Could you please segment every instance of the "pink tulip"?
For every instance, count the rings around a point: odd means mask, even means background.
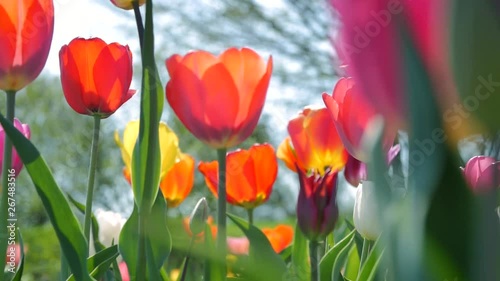
[[[122,280],[125,281],[130,281],[130,277],[129,275],[128,268],[125,262],[122,262],[118,265]]]
[[[479,193],[487,192],[495,187],[500,187],[500,162],[495,159],[491,157],[485,156],[475,156],[467,162],[463,171],[466,180],[474,192]]]
[[[355,83],[353,78],[341,78],[336,85],[331,96],[323,92],[323,99],[330,113],[337,132],[349,154],[361,161],[366,161],[369,152],[363,150],[361,141],[370,123],[377,114],[376,110],[366,97],[361,92],[359,87]],[[384,150],[387,152],[394,142],[396,134],[396,130],[391,128],[387,128],[385,133],[384,146]]]
[[[23,164],[16,150],[14,149],[13,148],[12,159],[12,163],[11,168],[14,169],[14,173],[16,177],[20,172],[23,166]],[[18,119],[14,119],[14,125],[25,137],[29,139],[31,135],[30,129],[28,125],[26,124],[22,124]],[[3,127],[0,126],[0,175],[2,170],[3,164],[4,147],[5,137],[5,133]]]
[[[404,51],[402,34],[408,34],[420,57],[433,77],[434,86],[447,97],[452,95],[454,91],[449,91],[452,86],[446,51],[446,42],[445,29],[441,23],[446,21],[445,15],[446,1],[423,0],[419,1],[403,0],[331,0],[331,4],[338,11],[342,25],[340,32],[335,44],[340,57],[348,66],[347,71],[360,85],[360,92],[371,105],[385,117],[387,123],[392,127],[400,128],[406,125],[407,104],[405,94],[409,87],[404,84],[405,68],[403,64]]]

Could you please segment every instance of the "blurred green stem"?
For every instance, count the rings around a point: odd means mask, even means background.
[[[144,27],[141,14],[139,9],[139,5],[138,0],[134,0],[136,1],[132,1],[133,8],[135,16],[136,22],[137,27],[138,31],[139,38],[141,50],[143,49],[144,33]]]
[[[249,208],[248,210],[247,208],[248,220],[249,224],[252,225],[253,223],[253,213],[254,209],[253,208]]]
[[[369,253],[370,247],[370,241],[365,238],[363,241],[363,245],[362,252],[360,260],[360,268],[359,266],[360,272],[363,265],[364,264]]]
[[[84,222],[84,234],[87,240],[88,245],[90,249],[90,230],[91,224],[92,204],[94,188],[96,168],[97,164],[98,148],[99,137],[101,117],[97,114],[93,115],[94,121],[94,125],[92,142],[91,149],[89,170],[87,192],[85,213]]]
[[[192,235],[192,236],[189,247],[184,263],[181,276],[180,281],[185,281],[186,276],[188,267],[191,254],[192,248],[194,244],[196,237],[196,235]]]
[[[225,275],[221,276],[226,281],[226,264],[225,260],[227,251],[226,247],[226,152],[227,152],[226,148],[217,149],[219,167],[218,176],[219,174],[218,191],[218,199],[217,214],[218,212],[217,225],[218,229],[217,234],[216,246],[219,258],[221,273]]]
[[[2,195],[0,203],[0,248],[0,253],[6,253],[8,236],[7,221],[9,217],[8,214],[8,198],[9,194],[8,189],[9,178],[13,177],[9,173],[12,163],[12,143],[9,137],[5,136],[4,147],[2,174]],[[6,116],[7,120],[13,124],[15,113],[15,101],[16,91],[7,91],[7,109]],[[0,280],[4,280],[4,275],[0,273]]]
[[[311,281],[319,281],[319,260],[318,256],[319,252],[319,243],[320,242],[311,240],[309,243],[310,264],[311,266]]]

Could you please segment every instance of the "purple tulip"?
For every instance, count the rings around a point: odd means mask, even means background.
[[[308,239],[314,241],[322,239],[328,235],[333,230],[338,217],[338,208],[336,202],[337,172],[333,172],[328,169],[322,177],[317,173],[307,176],[301,169],[297,169],[300,184],[300,188],[297,205],[297,211],[298,223],[301,230]]]

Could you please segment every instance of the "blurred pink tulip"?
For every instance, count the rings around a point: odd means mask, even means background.
[[[495,187],[500,187],[500,161],[498,161],[494,158],[486,156],[475,156],[467,162],[463,171],[466,180],[474,192],[479,193],[487,192]]]
[[[129,275],[128,268],[125,262],[122,262],[118,265],[122,280],[125,281],[130,281],[130,277]]]
[[[23,164],[16,150],[13,147],[12,159],[12,163],[11,168],[14,169],[14,173],[16,177],[20,172],[23,166]],[[29,139],[31,135],[30,129],[28,125],[26,124],[22,124],[18,119],[14,119],[14,125],[25,137]],[[0,175],[1,175],[3,164],[4,147],[5,137],[5,133],[3,127],[0,126]]]
[[[407,88],[405,84],[403,57],[404,59],[401,34],[405,33],[409,35],[425,65],[432,76],[433,83],[438,91],[445,93],[442,99],[453,96],[453,91],[449,91],[453,85],[448,60],[446,53],[447,46],[445,22],[447,1],[441,1],[423,0],[419,1],[403,0],[331,0],[331,4],[338,11],[342,25],[339,35],[335,42],[335,46],[343,63],[347,64],[347,71],[360,85],[360,92],[385,118],[390,127],[400,128],[406,125],[407,106],[405,95]]]

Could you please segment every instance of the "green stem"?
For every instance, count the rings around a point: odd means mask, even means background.
[[[187,256],[186,256],[183,268],[181,276],[180,281],[185,281],[186,276],[189,263],[192,249],[193,246],[195,241],[196,235],[193,235],[191,239],[191,240],[188,251]]]
[[[227,249],[226,240],[226,188],[226,148],[217,149],[219,168],[218,173],[219,177],[218,188],[218,199],[217,214],[218,212],[217,227],[218,227],[216,245],[217,251],[219,255],[219,260],[221,273],[225,274],[221,278],[226,281],[226,263],[225,261]]]
[[[247,208],[248,220],[249,224],[252,225],[253,223],[253,213],[254,209],[253,208],[249,208],[248,210]]]
[[[94,188],[96,168],[97,165],[98,147],[101,117],[97,114],[93,116],[94,118],[94,124],[92,144],[91,149],[89,170],[87,192],[85,213],[84,222],[84,234],[90,248],[90,230],[91,224],[92,204]],[[96,237],[93,239],[97,239]]]
[[[309,244],[310,263],[311,267],[311,281],[319,281],[319,260],[318,256],[319,252],[319,243],[316,241],[310,241]]]
[[[132,2],[134,12],[137,26],[140,44],[141,50],[143,49],[144,33],[144,27],[141,14],[139,8],[139,4],[137,0]]]
[[[4,148],[2,174],[2,192],[0,204],[0,253],[6,253],[8,236],[9,236],[7,227],[8,219],[8,187],[9,179],[13,176],[8,172],[11,167],[12,163],[12,143],[10,139],[5,134],[4,144]],[[7,109],[6,116],[7,120],[13,124],[15,113],[15,101],[16,91],[7,91]],[[4,280],[4,274],[0,274],[0,280]]]

